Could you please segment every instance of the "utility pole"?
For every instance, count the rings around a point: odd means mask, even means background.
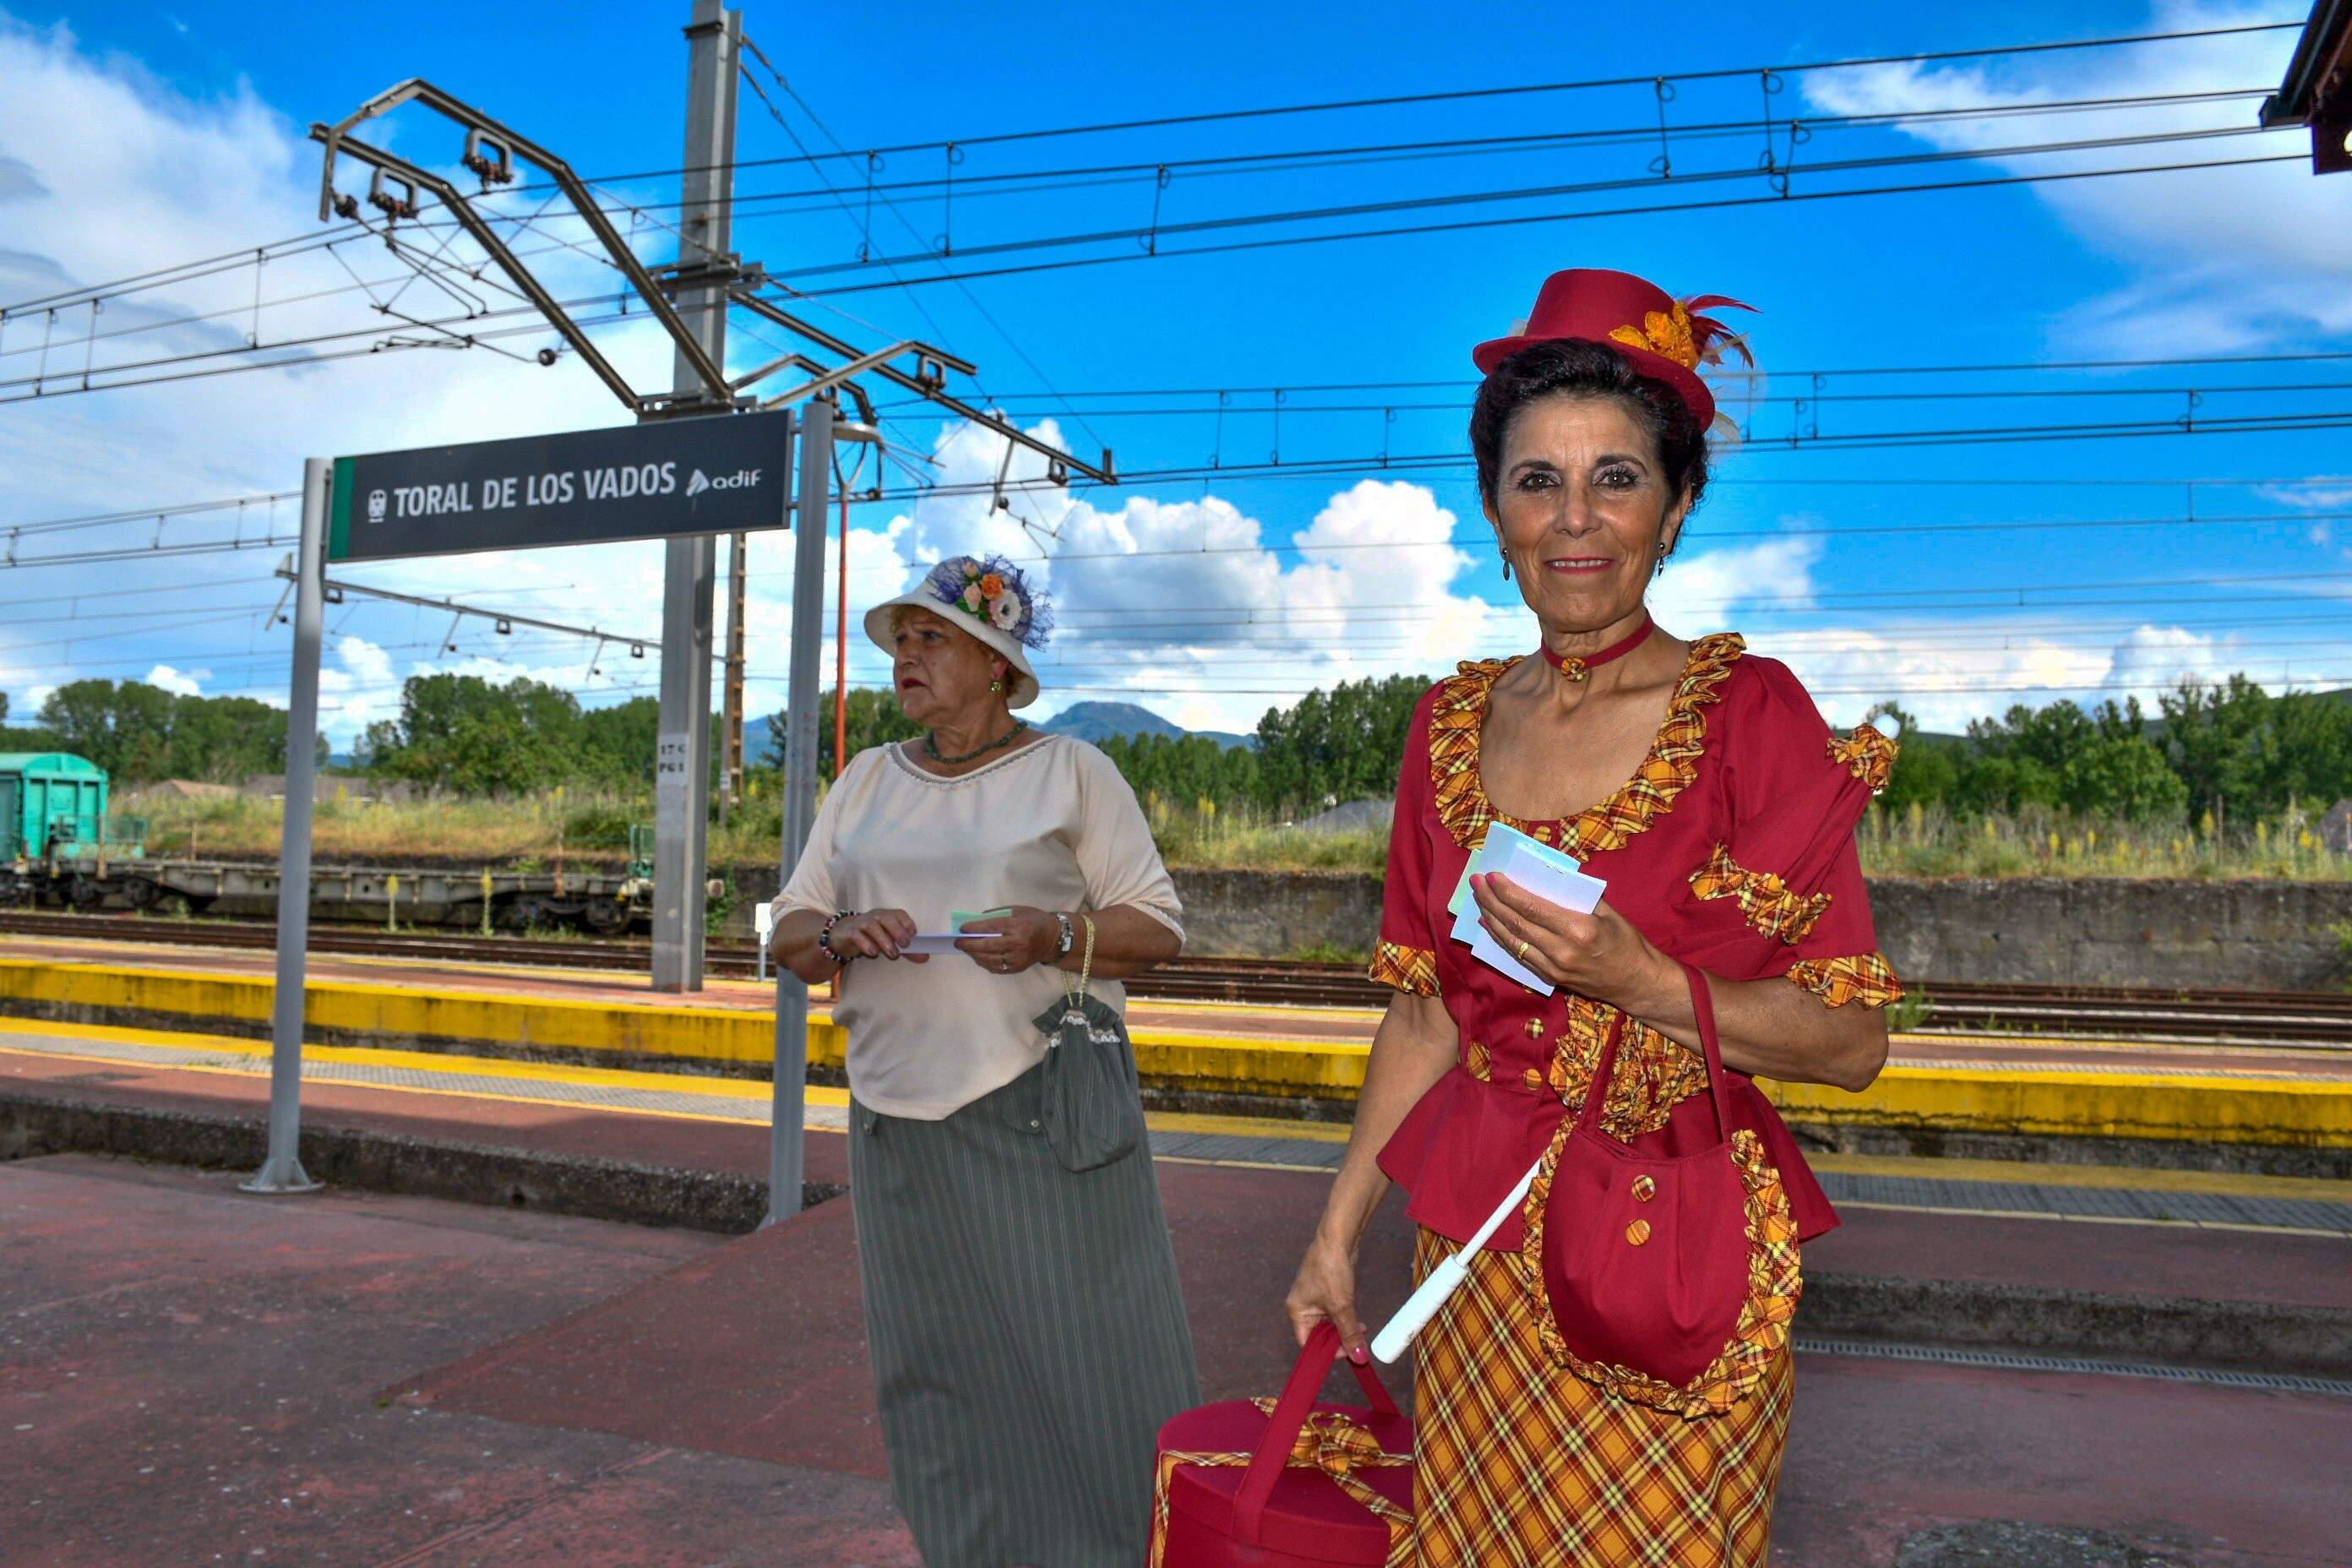
[[[656,777],[656,875],[651,984],[656,992],[698,991],[703,984],[709,761],[709,680],[716,536],[669,539],[666,545]],[[717,0],[693,0],[682,189],[677,305],[679,313],[713,362],[724,365],[731,197],[741,16]],[[682,349],[676,356],[674,387],[680,396],[709,396],[704,381]],[[707,407],[709,415],[732,412],[724,405]]]

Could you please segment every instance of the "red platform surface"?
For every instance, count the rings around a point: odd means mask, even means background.
[[[237,1194],[232,1178],[68,1155],[0,1166],[0,1568],[227,1562],[511,1565],[905,1564],[915,1561],[889,1502],[866,1370],[850,1205],[843,1200],[740,1240],[345,1191],[273,1200]],[[2070,1527],[2137,1542],[2178,1568],[2352,1563],[2342,1478],[2352,1446],[2352,1400],[2111,1377],[1803,1357],[1773,1561],[1798,1568],[1880,1568],[1920,1529]],[[1811,1269],[2326,1305],[2352,1298],[2352,1243],[2309,1237],[1862,1210],[1808,1250]],[[1165,1163],[1160,1167],[1208,1399],[1275,1392],[1295,1355],[1278,1305],[1328,1184],[1325,1174]],[[310,1121],[665,1165],[765,1172],[763,1128],[317,1083],[304,1094]],[[11,1092],[259,1116],[261,1079],[12,1055],[0,1058],[0,1083]],[[1367,1240],[1364,1311],[1374,1321],[1404,1295],[1409,1239],[1393,1201]],[[809,1175],[845,1180],[844,1139],[811,1133]],[[2108,1558],[2005,1554],[1918,1557],[1914,1562],[2094,1564]]]
[[[241,1195],[228,1178],[70,1155],[0,1166],[1,1565],[94,1565],[220,1562],[443,1564],[905,1564],[915,1561],[888,1503],[865,1370],[849,1207],[841,1202],[740,1240],[341,1191],[287,1200]],[[1941,1523],[1996,1521],[2099,1529],[2161,1549],[2183,1566],[2352,1563],[2340,1495],[2352,1401],[2104,1376],[1980,1371],[1804,1357],[1774,1561],[1801,1568],[1887,1564],[1910,1531]],[[1274,1391],[1293,1357],[1276,1305],[1325,1182],[1307,1173],[1162,1166],[1209,1398]],[[1365,1258],[1368,1307],[1385,1308],[1403,1290],[1403,1229],[1389,1214]]]

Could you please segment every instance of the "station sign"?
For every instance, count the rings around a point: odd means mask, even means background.
[[[339,458],[335,463],[326,549],[329,561],[349,562],[771,530],[787,525],[791,483],[792,412],[781,411],[675,419],[620,427]]]

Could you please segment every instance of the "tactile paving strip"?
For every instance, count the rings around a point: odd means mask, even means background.
[[[1991,1350],[1815,1337],[1800,1333],[1794,1336],[1795,1349],[1801,1353],[1971,1366],[1996,1369],[2140,1377],[2275,1392],[2306,1393],[2352,1397],[2352,1381],[2314,1376],[2158,1363],[2114,1362]]]

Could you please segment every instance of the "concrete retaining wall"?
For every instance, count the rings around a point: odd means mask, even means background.
[[[1899,973],[1954,981],[2227,987],[2263,990],[2328,990],[2352,980],[2352,952],[2331,927],[2352,927],[2352,882],[2033,878],[1873,880],[1871,898],[1883,947]]]
[[[1881,945],[1901,974],[1954,982],[2223,987],[2260,990],[2325,990],[2352,982],[2352,954],[2331,926],[2352,928],[2352,882],[2228,881],[2124,879],[1886,879],[1870,884]],[[1368,952],[1378,926],[1381,880],[1360,874],[1181,870],[1175,873],[1193,955],[1291,956],[1319,946]],[[730,933],[749,936],[751,905],[773,896],[777,879],[772,868],[737,868],[738,903]]]

